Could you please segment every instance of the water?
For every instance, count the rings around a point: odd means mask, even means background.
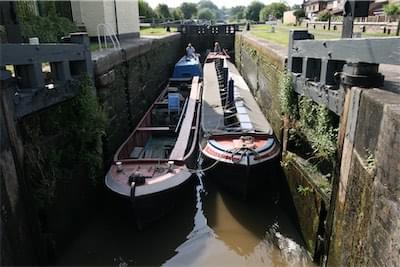
[[[314,266],[303,246],[303,242],[295,225],[289,217],[287,209],[281,205],[276,193],[266,191],[249,201],[244,201],[222,190],[210,181],[199,175],[197,185],[187,189],[181,200],[171,212],[160,220],[148,226],[141,231],[137,230],[129,208],[124,203],[110,199],[89,225],[81,231],[73,242],[58,258],[57,265],[158,266],[308,266]]]

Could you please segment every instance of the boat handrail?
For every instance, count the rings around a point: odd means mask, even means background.
[[[184,104],[181,114],[176,127],[175,129],[175,133],[177,133],[179,130],[184,116],[186,111],[187,105],[189,98],[190,97],[187,97]]]

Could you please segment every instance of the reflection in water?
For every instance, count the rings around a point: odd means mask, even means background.
[[[113,201],[108,203],[103,211],[93,222],[90,226],[83,230],[75,241],[57,261],[57,265],[102,265],[125,266],[272,266],[313,266],[305,249],[301,246],[302,242],[297,229],[291,221],[286,212],[270,196],[268,192],[249,201],[243,201],[219,189],[209,180],[204,181],[203,177],[199,174],[196,190],[189,186],[184,195],[180,198],[180,202],[173,211],[159,221],[150,225],[142,231],[138,231],[135,226],[135,222],[125,201],[119,202]]]
[[[195,217],[193,231],[188,235],[187,240],[177,248],[177,254],[166,262],[164,266],[313,266],[305,249],[293,240],[301,240],[289,219],[276,205],[276,203],[260,198],[250,202],[244,202],[218,190],[212,183],[208,183],[205,190],[200,176],[197,188],[197,211]],[[279,231],[286,230],[287,237]],[[278,226],[281,221],[285,222],[283,226]]]

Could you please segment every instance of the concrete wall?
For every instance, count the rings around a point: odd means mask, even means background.
[[[73,17],[73,21],[78,25],[84,25],[90,37],[97,36],[97,25],[105,22],[105,16],[104,1],[71,1],[71,6]]]
[[[285,11],[283,15],[283,24],[296,24],[297,20],[296,22],[296,17],[294,15],[294,11],[292,10],[290,11]]]
[[[140,32],[139,17],[139,8],[136,0],[134,1],[118,1],[116,2],[117,14],[119,15],[118,20],[118,25],[119,33],[122,34],[127,34],[134,32],[134,33],[138,33]]]
[[[139,24],[138,1],[134,0],[113,1],[103,0],[99,0],[95,1],[71,1],[71,5],[74,22],[79,25],[83,25],[85,26],[90,37],[97,37],[97,24],[108,24],[116,34],[123,36],[125,35],[138,37],[140,31]]]
[[[378,89],[366,89],[352,88],[352,101],[353,105],[350,110],[346,136],[344,144],[340,175],[339,190],[336,205],[333,232],[329,255],[329,266],[400,266],[400,192],[399,188],[400,168],[400,95]]]

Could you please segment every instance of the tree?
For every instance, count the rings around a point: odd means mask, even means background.
[[[153,18],[157,17],[157,15],[149,5],[146,1],[142,0],[139,0],[139,15],[144,17],[147,18]]]
[[[230,17],[234,20],[240,20],[244,18],[245,17],[245,13],[246,7],[244,6],[234,6],[236,7],[232,7],[230,11]]]
[[[291,10],[295,10],[302,9],[302,6],[298,4],[296,4],[292,6],[291,9]]]
[[[181,10],[179,9],[181,8],[176,8],[172,10],[171,14],[174,20],[179,20],[183,19],[183,15]]]
[[[289,8],[286,4],[282,3],[276,3],[273,3],[266,6],[260,11],[260,20],[263,21],[267,21],[270,15],[274,17],[276,19],[280,19],[283,17],[283,13],[289,9]]]
[[[219,10],[217,6],[211,1],[205,0],[200,0],[202,1],[198,2],[198,10],[207,8],[211,10]]]
[[[400,5],[395,3],[391,3],[393,4],[388,4],[384,6],[384,10],[385,14],[389,17],[389,21],[396,18],[399,14],[400,16]]]
[[[168,6],[165,4],[158,4],[158,5],[155,11],[157,13],[158,17],[163,18],[171,18],[171,14],[170,14]]]
[[[250,5],[246,8],[245,13],[245,17],[247,20],[258,21],[259,21],[259,17],[261,9],[264,8],[265,5],[263,3],[256,1],[254,1],[250,3]]]
[[[211,20],[215,19],[215,13],[208,8],[204,8],[200,10],[199,9],[198,15],[198,19],[207,20]]]
[[[293,14],[296,18],[296,23],[297,25],[300,21],[302,17],[303,19],[305,16],[305,11],[302,9],[296,9],[293,13]]]
[[[196,4],[192,3],[189,3],[185,2],[180,5],[180,9],[183,15],[184,20],[185,19],[189,19],[196,15],[197,13],[197,8]]]
[[[224,10],[222,9],[220,10],[212,1],[206,0],[201,0],[197,5],[198,13],[203,9],[207,9],[212,12],[213,16],[213,19],[222,18],[223,18],[224,14]],[[207,11],[206,13],[208,13]]]
[[[330,12],[325,10],[325,11],[320,12],[318,15],[318,20],[321,21],[328,21],[331,17],[332,16]]]

